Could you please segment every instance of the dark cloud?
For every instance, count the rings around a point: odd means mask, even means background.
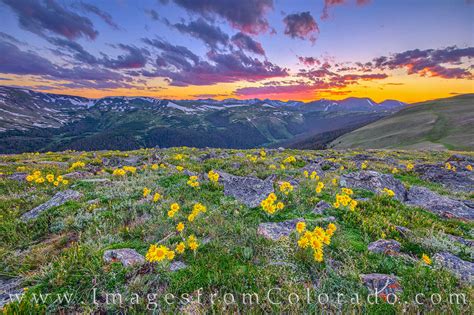
[[[160,16],[159,16],[158,12],[152,9],[148,9],[150,10],[145,10],[145,11],[151,18],[152,19],[156,21],[159,21],[160,20]]]
[[[233,36],[231,40],[234,45],[241,49],[261,55],[265,55],[265,51],[260,43],[254,40],[249,36],[241,32],[239,32]]]
[[[108,13],[91,4],[80,2],[77,6],[85,11],[92,13],[96,15],[100,18],[106,23],[113,28],[117,30],[119,29],[119,27],[114,21],[111,15]]]
[[[316,22],[309,12],[300,12],[302,13],[291,14],[287,15],[283,20],[285,25],[285,29],[284,33],[292,38],[309,39],[313,44],[316,40],[316,37],[319,33],[319,29]]]
[[[306,66],[311,66],[320,65],[321,63],[321,61],[316,58],[312,57],[305,57],[299,56],[298,58],[299,62]]]
[[[62,84],[78,85],[93,87],[104,86],[113,86],[118,87],[129,86],[131,79],[120,74],[106,69],[102,69],[95,67],[74,67],[66,68],[55,65],[55,64],[31,51],[22,51],[16,46],[8,42],[0,41],[0,51],[3,51],[0,55],[0,73],[19,75],[30,75],[41,76],[48,79],[65,81],[73,81]]]
[[[122,50],[128,52],[124,55],[120,55],[113,59],[106,56],[101,62],[101,64],[108,68],[115,69],[120,69],[141,68],[145,66],[147,62],[147,56],[149,56],[149,52],[145,49],[134,47],[136,46],[121,44],[116,45],[116,47]]]
[[[262,61],[256,58],[252,58],[244,54],[243,51],[235,51],[227,53],[221,53],[214,51],[207,52],[207,60],[203,60],[183,46],[176,46],[159,39],[144,39],[144,42],[160,50],[161,51],[156,60],[155,69],[152,71],[143,71],[142,74],[148,77],[165,77],[169,81],[170,85],[178,86],[199,85],[207,85],[224,82],[234,82],[242,80],[251,81],[256,81],[276,77],[281,77],[288,76],[287,69],[278,66],[268,61]]]
[[[81,37],[85,37],[91,39],[95,39],[99,32],[94,29],[92,22],[88,18],[79,15],[62,7],[53,0],[33,1],[35,0],[1,0],[13,10],[17,14],[20,26],[29,31],[44,36],[48,33],[52,33],[60,35],[70,40],[73,40]]]
[[[352,1],[344,0],[324,0],[324,3],[323,12],[321,16],[321,19],[328,19],[329,17],[329,9],[332,7],[348,3]],[[357,0],[355,1],[356,5],[360,6],[368,4],[371,1],[369,0]]]
[[[65,55],[65,51],[66,51],[72,54],[72,58],[76,61],[90,65],[96,65],[100,61],[94,56],[88,52],[78,43],[74,41],[66,39],[50,37],[46,39],[52,44],[59,48],[55,52],[60,55]]]
[[[416,49],[394,54],[390,56],[381,56],[373,60],[373,67],[379,69],[392,69],[406,68],[408,74],[417,74],[423,76],[441,77],[449,79],[456,78],[472,78],[471,72],[467,69],[457,67],[447,68],[446,65],[453,65],[458,66],[463,58],[474,58],[474,47],[463,48],[459,48],[455,46],[451,46],[443,49],[432,49],[422,50]]]
[[[175,28],[182,33],[188,34],[203,41],[207,45],[212,48],[216,48],[219,44],[223,46],[227,45],[229,41],[229,36],[225,33],[217,26],[212,25],[207,23],[204,19],[200,18],[198,20],[192,21],[187,24],[183,23],[171,24],[169,25]]]
[[[174,0],[175,3],[190,12],[199,14],[206,18],[220,17],[228,21],[231,26],[245,33],[252,34],[258,34],[271,29],[265,15],[269,10],[273,9],[273,0],[204,0],[200,1],[190,0]]]

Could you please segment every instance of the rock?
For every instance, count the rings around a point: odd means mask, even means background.
[[[227,196],[231,196],[251,208],[259,206],[260,202],[268,196],[272,192],[274,192],[272,180],[263,180],[253,177],[245,177],[235,176],[218,170],[220,176],[219,181],[223,183],[224,187],[224,194]]]
[[[0,278],[0,309],[1,309],[7,304],[11,302],[10,299],[10,295],[19,294],[23,293],[23,291],[21,285],[21,279],[19,278],[9,278],[11,279]]]
[[[414,186],[408,191],[406,204],[421,207],[431,212],[443,217],[452,217],[471,220],[474,219],[474,209],[462,201],[439,195],[424,187]]]
[[[111,180],[107,178],[91,178],[89,179],[83,179],[80,181],[85,182],[99,183],[102,182],[108,182]]]
[[[241,163],[235,162],[236,163],[232,163],[231,167],[234,169],[241,169],[239,168],[243,165]]]
[[[398,242],[394,240],[387,240],[381,239],[374,242],[373,242],[368,245],[368,249],[370,252],[377,253],[381,253],[389,255],[396,255],[400,252],[401,244]]]
[[[171,272],[174,272],[183,269],[187,268],[187,266],[184,262],[178,261],[174,261],[170,264],[169,268]]]
[[[324,200],[320,200],[316,205],[312,211],[313,213],[318,214],[323,214],[323,212],[327,209],[331,208],[331,205],[325,201]]]
[[[446,169],[443,165],[425,164],[415,165],[414,171],[419,174],[421,179],[433,182],[438,183],[454,191],[461,192],[470,192],[474,190],[474,172],[466,172],[454,171]]]
[[[141,264],[145,262],[145,258],[133,249],[127,248],[122,249],[106,250],[103,255],[103,258],[106,263],[109,263],[119,261],[126,267],[131,266],[137,264]]]
[[[42,212],[54,207],[60,206],[70,200],[78,200],[83,196],[82,193],[78,192],[74,190],[68,189],[69,190],[62,191],[55,194],[50,200],[43,204],[38,206],[35,208],[23,214],[20,218],[24,221],[28,221],[37,218]]]
[[[466,239],[462,237],[456,236],[450,234],[446,234],[446,235],[451,241],[459,243],[466,246],[474,249],[474,240]]]
[[[409,237],[412,233],[413,232],[409,229],[405,227],[401,226],[395,226],[395,228],[401,235],[402,236],[405,238]]]
[[[372,273],[374,274],[361,274],[361,279],[363,283],[369,290],[373,294],[375,294],[382,299],[387,300],[387,296],[390,294],[395,294],[403,291],[403,290],[396,276],[391,275]],[[393,301],[394,298],[390,298],[390,301]]]
[[[467,156],[465,155],[457,154],[453,154],[445,161],[448,162],[454,162],[452,161],[459,162],[465,162],[470,164],[474,164],[474,157]]]
[[[195,172],[185,169],[182,173],[185,175],[190,176],[198,176],[199,174]]]
[[[15,173],[14,173],[9,176],[8,175],[8,179],[19,181],[25,181],[28,174],[23,172],[17,172]]]
[[[385,188],[392,190],[395,194],[395,198],[401,201],[405,200],[406,196],[406,190],[402,183],[391,175],[387,174],[383,174],[373,171],[361,171],[347,174],[343,174],[340,178],[340,186],[344,187],[365,189],[371,191],[375,193],[380,193]]]
[[[81,179],[93,176],[94,174],[90,172],[84,171],[77,171],[73,172],[63,175],[64,178],[71,179]]]
[[[448,270],[461,280],[468,283],[472,285],[474,284],[474,263],[465,261],[454,255],[448,252],[441,252],[434,255],[433,259],[435,266],[446,268]]]
[[[292,219],[294,220],[289,220],[281,222],[273,222],[261,223],[258,227],[257,234],[271,240],[276,241],[283,237],[290,235],[295,229],[297,223],[305,219]]]
[[[317,218],[313,220],[313,222],[318,223],[327,223],[336,222],[336,218],[332,216],[327,216],[325,217]]]

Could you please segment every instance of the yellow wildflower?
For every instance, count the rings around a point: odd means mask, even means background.
[[[427,265],[431,265],[432,261],[431,261],[430,257],[425,254],[422,255],[422,259]]]
[[[176,227],[176,229],[178,232],[182,232],[184,230],[184,226],[185,227],[183,222],[179,222]]]
[[[296,230],[299,234],[303,233],[306,228],[306,226],[305,222],[301,221],[296,224]]]

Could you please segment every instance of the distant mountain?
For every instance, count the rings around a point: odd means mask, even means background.
[[[394,114],[343,135],[332,142],[331,146],[337,148],[402,148],[435,149],[474,150],[474,94],[466,94],[448,98],[434,100],[411,105]],[[391,106],[397,106],[396,101],[385,101]]]
[[[261,100],[257,99],[246,100],[228,99],[220,101],[210,99],[196,100],[170,100],[147,97],[108,97],[97,99],[91,99],[74,96],[50,94],[9,87],[0,87],[0,152],[49,151],[69,149],[86,150],[113,149],[131,149],[156,146],[164,147],[179,146],[247,148],[285,143],[294,138],[301,139],[307,136],[316,137],[321,133],[325,133],[324,142],[327,142],[342,134],[336,130],[351,130],[384,117],[405,106],[403,103],[384,105],[378,104],[368,98],[351,98],[340,101],[323,100],[307,103],[296,101]]]

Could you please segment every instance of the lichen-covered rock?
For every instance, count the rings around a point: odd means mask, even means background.
[[[145,262],[144,257],[133,249],[124,248],[122,249],[106,250],[103,255],[103,258],[106,263],[117,262],[117,261],[121,262],[123,266],[128,267],[137,264],[141,264]]]
[[[371,243],[368,245],[368,249],[370,252],[377,253],[381,253],[389,255],[396,255],[400,252],[401,244],[398,242],[394,240],[388,239],[390,240],[381,239]]]
[[[261,223],[258,227],[257,234],[271,240],[276,241],[283,237],[290,235],[295,229],[297,223],[305,219],[292,219],[294,220],[289,220],[281,222],[273,222]]]
[[[363,189],[371,191],[375,193],[381,193],[385,187],[391,190],[395,193],[395,198],[401,201],[405,200],[406,196],[406,189],[400,181],[389,174],[384,174],[373,171],[359,171],[361,172],[356,172],[342,175],[340,178],[340,186],[344,187],[355,188]]]
[[[183,269],[187,268],[187,266],[184,262],[178,261],[172,261],[169,268],[171,272],[174,272]]]
[[[457,277],[463,281],[468,283],[472,285],[474,284],[474,263],[465,261],[454,255],[448,252],[441,252],[434,255],[433,259],[435,266],[444,267],[452,273]]]
[[[382,299],[387,300],[387,296],[390,294],[396,294],[402,292],[403,290],[399,282],[397,277],[392,275],[372,273],[373,274],[362,274],[361,279],[363,283],[369,290],[373,294],[375,294]],[[390,301],[394,300],[390,297]]]
[[[454,191],[463,192],[469,192],[474,191],[474,172],[470,172],[462,170],[462,168],[458,171],[454,171],[446,169],[443,164],[421,164],[415,166],[414,171],[419,174],[420,178],[424,180],[433,182],[438,183]]]
[[[220,177],[219,180],[224,186],[224,194],[227,196],[231,196],[249,207],[255,207],[259,206],[260,202],[268,196],[272,192],[274,192],[272,180],[263,180],[253,177],[242,177],[233,175],[220,171],[219,172]]]
[[[28,174],[23,172],[16,172],[18,173],[14,173],[9,176],[8,175],[8,179],[19,181],[25,181]]]
[[[331,208],[331,205],[325,201],[324,200],[320,200],[316,205],[312,211],[313,213],[318,214],[323,214],[325,210]]]
[[[63,175],[64,178],[71,179],[81,179],[93,176],[94,174],[90,172],[86,171],[77,171],[73,172]]]
[[[77,200],[82,197],[82,193],[74,190],[68,189],[69,190],[62,191],[57,193],[48,201],[23,214],[21,217],[22,220],[26,221],[37,218],[42,212],[54,207],[62,205],[70,200]]]
[[[414,186],[408,191],[406,203],[409,205],[421,207],[440,216],[450,218],[452,217],[471,220],[474,219],[474,208],[470,207],[469,204],[462,201],[439,195],[424,187]]]

